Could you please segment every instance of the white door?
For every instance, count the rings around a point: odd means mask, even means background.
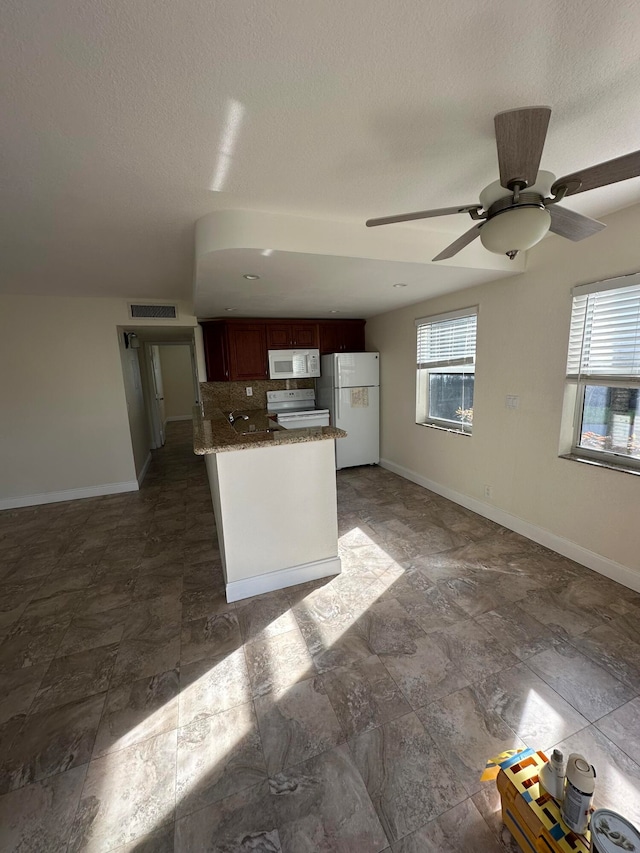
[[[154,398],[152,401],[153,411],[154,431],[156,434],[156,442],[157,446],[163,446],[165,442],[165,435],[164,431],[165,419],[164,394],[163,389],[162,373],[160,361],[159,349],[157,345],[152,345],[150,348],[151,372],[153,385],[152,394]]]
[[[358,465],[379,463],[379,387],[344,388],[335,392],[335,426],[347,431],[347,437],[336,439],[336,468],[340,468]]]
[[[337,388],[344,387],[375,386],[379,385],[379,353],[340,353],[336,359],[336,372],[335,383]]]

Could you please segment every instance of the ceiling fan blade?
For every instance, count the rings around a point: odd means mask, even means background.
[[[640,175],[640,150],[590,167],[562,177],[555,181],[551,189],[552,194],[556,193],[559,187],[567,186],[566,195],[572,195],[632,178]]]
[[[551,109],[545,106],[538,106],[510,110],[498,113],[494,119],[500,175],[500,185],[508,189],[519,183],[530,187],[535,183],[546,137]]]
[[[547,208],[551,216],[551,222],[550,231],[573,241],[579,241],[593,235],[606,228],[605,224],[576,212],[572,210],[555,205],[551,205]]]
[[[429,210],[378,218],[367,220],[365,224],[369,227],[422,219],[441,216],[468,212],[481,209],[481,205],[475,204],[463,206]]]
[[[479,222],[458,238],[433,259],[434,263],[436,261],[447,259],[452,257],[479,236],[480,230],[484,223],[485,222]]]

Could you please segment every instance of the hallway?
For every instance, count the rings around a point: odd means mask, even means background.
[[[190,422],[169,423],[166,447],[156,452],[140,492],[0,512],[0,850],[153,853],[216,851],[398,853],[517,850],[502,827],[495,785],[478,781],[486,760],[504,749],[528,746],[582,752],[597,768],[596,804],[610,806],[640,825],[640,596],[381,468],[346,469],[338,473],[341,576],[227,605],[204,461],[193,454]]]

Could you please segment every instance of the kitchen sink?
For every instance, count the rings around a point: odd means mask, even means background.
[[[277,422],[268,417],[264,410],[246,410],[244,411],[232,411],[228,416],[231,425],[237,435],[269,434],[269,433],[281,431],[283,428],[278,425]],[[233,421],[230,419],[233,415]]]

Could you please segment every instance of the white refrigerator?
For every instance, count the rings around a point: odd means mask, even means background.
[[[347,438],[336,439],[336,469],[379,462],[379,353],[362,352],[358,353],[339,353],[321,356],[321,376],[316,380],[317,404],[321,407],[329,409],[331,425],[346,430]]]

